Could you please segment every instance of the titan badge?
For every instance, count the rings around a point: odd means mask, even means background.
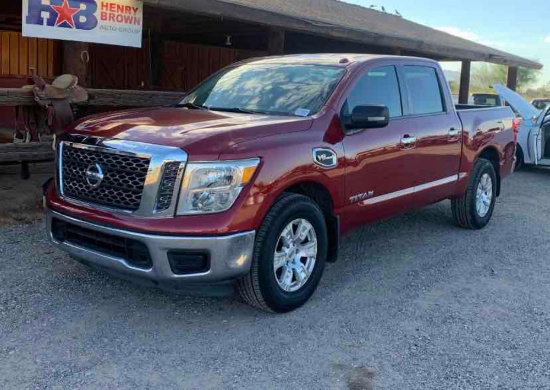
[[[370,199],[374,197],[374,191],[371,191],[367,192],[355,195],[349,198],[351,203],[356,203],[364,201]]]

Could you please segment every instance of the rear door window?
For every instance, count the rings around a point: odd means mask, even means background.
[[[363,105],[384,105],[388,107],[391,118],[399,117],[403,115],[399,85],[396,70],[392,65],[371,70],[361,77],[350,94],[342,112],[343,116],[349,116],[355,107]]]
[[[437,73],[435,68],[424,66],[403,66],[404,83],[406,88],[410,114],[415,115],[437,114],[445,111],[443,96]]]

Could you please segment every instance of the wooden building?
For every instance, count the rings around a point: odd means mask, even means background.
[[[463,61],[460,100],[467,101],[470,65],[473,60],[509,65],[509,86],[515,88],[518,67],[542,68],[538,63],[444,33],[393,15],[334,0],[145,0],[143,48],[137,49],[116,46],[25,38],[21,36],[21,0],[9,0],[0,4],[0,87],[19,87],[25,83],[28,75],[35,73],[48,78],[63,73],[77,74],[84,85],[91,88],[128,89],[149,89],[173,91],[186,91],[215,71],[238,60],[271,54],[333,52],[379,53],[430,57],[442,61]],[[0,127],[11,121],[7,109],[0,109]]]

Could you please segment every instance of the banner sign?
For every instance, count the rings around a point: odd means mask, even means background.
[[[143,2],[136,0],[23,0],[22,35],[28,37],[45,38],[136,47],[141,47],[142,43],[143,19]]]

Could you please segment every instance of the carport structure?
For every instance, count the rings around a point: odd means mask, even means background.
[[[28,82],[28,75],[37,74],[50,81],[59,74],[70,73],[78,76],[80,84],[88,88],[94,98],[87,102],[90,107],[80,108],[79,114],[124,106],[160,105],[180,101],[182,94],[216,71],[236,61],[258,56],[305,53],[363,53],[420,56],[442,61],[462,61],[459,103],[468,103],[471,62],[478,61],[508,65],[508,87],[516,88],[519,67],[541,69],[542,64],[447,34],[407,20],[399,16],[335,0],[144,0],[143,45],[140,49],[82,42],[58,41],[23,37],[21,33],[22,23],[22,0],[3,1],[0,7],[0,127],[12,128],[14,121],[13,106],[34,105],[32,95],[21,96],[21,90],[11,91],[6,89],[20,87]],[[98,0],[70,0],[74,7]],[[14,159],[23,161],[19,151]],[[38,154],[32,150],[29,159]],[[162,94],[157,91],[175,91]]]
[[[536,62],[448,34],[407,20],[399,16],[334,0],[144,0],[145,4],[151,6],[146,8],[146,19],[153,23],[152,31],[166,31],[167,26],[171,39],[211,45],[227,44],[235,48],[271,54],[284,54],[330,52],[351,52],[419,56],[427,57],[440,61],[462,61],[460,93],[460,103],[467,103],[469,91],[471,62],[476,61],[508,65],[508,86],[515,90],[517,83],[518,67],[539,69],[543,66]],[[159,71],[160,66],[152,66]]]
[[[256,56],[307,53],[363,53],[420,56],[442,61],[462,61],[460,101],[465,104],[468,100],[471,62],[478,61],[508,65],[508,86],[515,90],[519,67],[541,69],[541,64],[439,31],[407,20],[399,16],[335,0],[144,0],[143,45],[141,49],[76,42],[28,38],[21,36],[21,16],[22,0],[14,0],[0,4],[0,88],[19,87],[25,83],[29,74],[36,73],[50,79],[62,73],[71,73],[79,76],[80,83],[88,88],[118,90],[187,91],[209,75],[232,62]],[[8,127],[13,121],[4,108],[1,116]],[[70,0],[76,4],[80,0]]]

